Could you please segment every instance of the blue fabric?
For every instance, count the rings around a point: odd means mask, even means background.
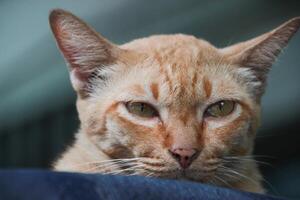
[[[141,199],[164,199],[168,200],[185,199],[202,199],[209,200],[213,199],[232,200],[244,200],[252,199],[263,200],[280,199],[274,197],[244,192],[191,182],[171,180],[167,180],[150,178],[135,176],[90,175],[77,173],[67,173],[46,171],[34,170],[2,170],[0,173],[0,199],[8,200],[12,199],[33,200],[54,200],[58,199],[71,200],[81,200],[112,199],[116,200]]]

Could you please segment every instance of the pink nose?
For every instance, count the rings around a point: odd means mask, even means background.
[[[170,153],[173,158],[178,161],[178,162],[183,169],[185,169],[189,167],[194,160],[198,157],[199,153],[200,152],[196,149],[190,148],[192,149],[179,148],[177,148],[173,150],[169,150]]]

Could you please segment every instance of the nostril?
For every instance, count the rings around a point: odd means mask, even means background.
[[[180,158],[180,155],[170,150],[169,149],[169,154],[170,152],[171,156],[177,160],[181,159]]]
[[[176,159],[180,159],[180,155],[175,153],[173,155]]]
[[[190,149],[176,148],[178,149],[170,150],[169,151],[170,155],[179,163],[182,168],[186,168],[189,167],[192,162],[198,157],[199,153],[200,152],[196,149]]]

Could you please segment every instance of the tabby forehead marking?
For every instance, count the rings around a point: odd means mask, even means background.
[[[205,92],[207,100],[209,98],[210,98],[212,91],[212,85],[210,81],[210,80],[205,77],[203,79],[203,88]]]
[[[153,96],[155,100],[158,100],[159,96],[159,88],[157,83],[152,83],[150,87],[151,87],[151,91]]]

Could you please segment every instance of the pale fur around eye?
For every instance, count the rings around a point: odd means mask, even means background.
[[[156,109],[152,106],[146,103],[142,102],[129,102],[125,104],[125,105],[128,111],[133,114],[140,116],[140,117],[149,118],[157,117],[158,115],[158,113]]]
[[[242,107],[240,104],[236,103],[235,107],[232,112],[228,115],[224,117],[208,117],[204,119],[207,123],[209,129],[214,129],[219,128],[223,126],[225,126],[230,123],[231,123],[240,116],[241,116],[242,112],[243,112]]]
[[[141,117],[137,115],[130,113],[126,107],[127,106],[123,103],[119,104],[117,111],[121,117],[123,117],[136,124],[148,127],[155,127],[160,121],[159,117],[155,117],[149,118]]]
[[[214,118],[224,117],[229,115],[234,111],[236,104],[236,102],[231,100],[221,100],[223,101],[219,101],[211,105],[206,109],[205,114],[204,112],[205,117],[216,117]]]

